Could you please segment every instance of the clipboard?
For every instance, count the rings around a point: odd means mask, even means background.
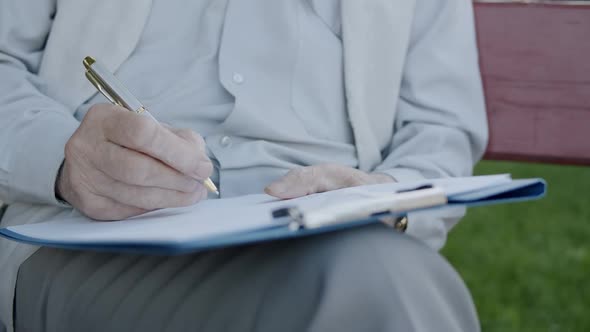
[[[260,197],[260,202],[237,205],[234,211],[225,211],[228,221],[234,215],[236,220],[246,212],[260,209],[259,218],[266,218],[263,222],[244,225],[237,222],[224,231],[198,236],[199,228],[178,230],[178,237],[165,235],[169,233],[175,235],[168,228],[177,226],[176,221],[199,217],[199,206],[178,210],[155,212],[146,216],[113,223],[90,221],[81,216],[72,216],[31,225],[14,226],[0,229],[0,236],[16,241],[36,245],[70,249],[166,255],[182,254],[225,247],[314,235],[386,221],[398,217],[410,215],[410,224],[412,213],[429,211],[435,214],[448,208],[481,206],[534,200],[542,198],[546,193],[546,182],[542,179],[531,179],[513,180],[508,177],[492,181],[483,181],[482,177],[472,177],[462,186],[453,184],[456,179],[426,180],[413,183],[352,188],[311,197],[306,201],[318,204],[305,204],[305,197],[301,200],[264,202],[269,198]],[[146,227],[152,227],[152,235],[137,234]],[[327,197],[337,197],[332,203],[328,204],[320,200]],[[353,193],[366,192],[362,199],[356,199]],[[348,201],[340,204],[338,197],[350,197]],[[220,199],[209,204],[223,205]],[[109,226],[114,236],[108,236]],[[48,230],[55,230],[53,235]]]

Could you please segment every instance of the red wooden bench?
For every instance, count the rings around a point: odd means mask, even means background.
[[[490,142],[486,155],[486,159],[552,162],[590,165],[590,1],[513,1],[475,0],[475,11],[481,68],[485,90],[490,132]]]

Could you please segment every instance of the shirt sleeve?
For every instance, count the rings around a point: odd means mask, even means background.
[[[79,124],[73,115],[73,111],[44,94],[46,83],[37,75],[55,11],[55,1],[26,0],[20,1],[0,0],[0,199],[8,203],[25,202],[60,205],[55,196],[54,187],[57,174],[64,157],[64,146]]]
[[[399,181],[408,181],[429,178],[471,176],[474,164],[481,158],[487,145],[488,133],[482,84],[479,68],[472,1],[458,0],[438,1],[418,0],[417,4],[410,43],[403,75],[393,137],[390,145],[384,152],[384,161],[375,171],[387,174]],[[435,220],[430,216],[418,216],[409,223],[408,232],[431,232],[431,234],[418,234],[422,238],[430,238],[434,247],[441,247],[448,231],[464,213],[457,210]],[[426,228],[425,223],[433,224]]]

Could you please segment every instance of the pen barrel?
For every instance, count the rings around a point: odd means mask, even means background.
[[[142,113],[145,109],[141,102],[110,72],[105,66],[98,62],[94,62],[87,70],[93,73],[94,78],[100,81],[102,86],[115,101],[115,103],[127,109],[136,113]]]

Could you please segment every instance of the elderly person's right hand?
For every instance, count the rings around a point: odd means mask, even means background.
[[[205,142],[201,136],[189,130],[172,128],[159,124],[148,117],[139,116],[120,107],[104,104],[97,104],[89,110],[76,132],[72,135],[65,148],[65,161],[56,182],[56,191],[59,196],[88,217],[99,220],[115,220],[122,219],[160,208],[177,207],[192,205],[207,196],[206,188],[201,183],[212,174],[212,164],[206,154]]]

